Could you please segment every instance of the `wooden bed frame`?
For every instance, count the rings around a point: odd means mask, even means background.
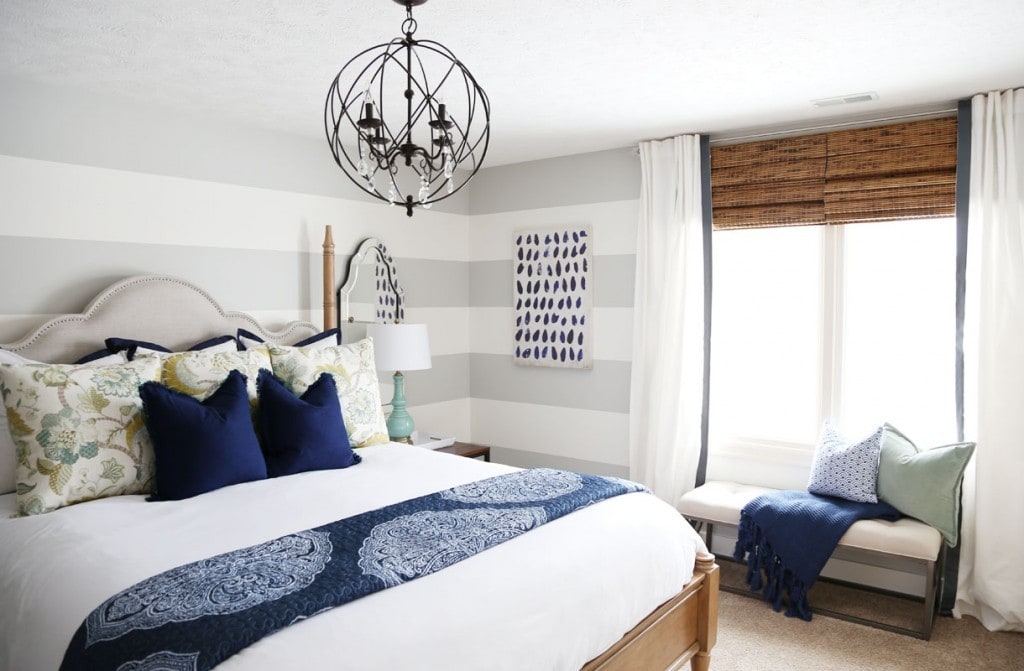
[[[680,593],[655,610],[604,653],[586,664],[582,671],[617,671],[656,670],[676,671],[689,662],[693,671],[707,671],[710,665],[712,649],[717,640],[719,569],[714,556],[708,553],[699,553],[697,558],[693,577]]]
[[[267,330],[248,314],[226,311],[204,290],[181,278],[154,275],[131,277],[114,284],[99,294],[81,314],[59,316],[49,320],[19,341],[0,346],[32,359],[53,362],[71,362],[101,347],[104,338],[112,335],[156,342],[171,348],[185,348],[204,339],[243,328],[259,335],[267,342],[294,342],[317,332],[319,328],[310,322],[293,322],[278,330]],[[712,554],[700,553],[697,558],[693,577],[678,594],[657,608],[609,649],[585,665],[583,671],[619,671],[678,670],[689,661],[694,671],[704,671],[709,668],[711,651],[716,641],[719,581],[719,569]],[[323,265],[324,297],[324,329],[336,327],[334,244],[329,225],[325,234]]]

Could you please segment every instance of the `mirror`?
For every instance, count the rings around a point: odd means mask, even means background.
[[[398,280],[396,266],[385,245],[377,237],[363,240],[349,262],[346,278],[338,293],[339,326],[343,326],[347,323],[370,322],[404,322],[404,292]]]

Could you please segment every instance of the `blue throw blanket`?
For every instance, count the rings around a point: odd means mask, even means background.
[[[486,479],[396,504],[173,569],[143,581],[108,599],[90,614],[76,632],[64,655],[61,671],[90,670],[140,671],[209,669],[263,637],[296,622],[377,591],[428,575],[594,502],[645,488],[627,481],[546,469],[532,469]]]
[[[741,561],[746,557],[748,570],[746,581],[752,591],[763,590],[764,599],[778,612],[781,608],[784,597],[788,599],[787,616],[811,620],[811,614],[806,592],[812,587],[840,539],[854,522],[862,519],[881,518],[895,521],[901,514],[887,503],[862,503],[796,491],[781,491],[758,496],[747,504],[741,512],[734,558]]]

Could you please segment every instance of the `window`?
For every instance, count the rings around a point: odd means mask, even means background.
[[[710,445],[711,453],[769,447],[813,449],[823,420],[830,419],[850,432],[866,431],[887,420],[924,445],[955,441],[954,382],[955,219],[943,218],[828,226],[810,226],[716,231],[713,235],[714,273],[711,362]]]

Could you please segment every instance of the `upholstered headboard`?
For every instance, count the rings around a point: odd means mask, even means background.
[[[185,349],[202,340],[226,334],[235,335],[237,328],[243,328],[270,342],[295,342],[318,332],[320,328],[309,322],[291,322],[282,329],[275,331],[264,328],[251,316],[240,312],[226,312],[206,291],[183,279],[160,275],[147,275],[127,278],[112,285],[103,291],[79,314],[68,314],[51,319],[19,341],[0,346],[34,360],[63,363],[72,362],[103,347],[103,340],[108,337],[129,338],[154,342],[173,349]]]

